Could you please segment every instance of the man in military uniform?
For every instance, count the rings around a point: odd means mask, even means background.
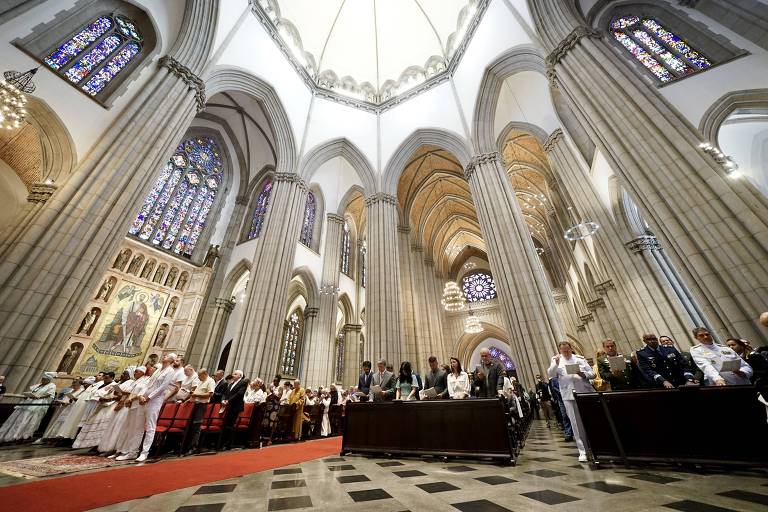
[[[700,342],[691,348],[691,355],[695,363],[703,372],[705,385],[710,386],[741,385],[749,385],[753,371],[749,364],[728,346],[715,343],[708,329],[701,327],[693,329],[693,336]],[[733,360],[739,362],[739,369],[732,371],[721,371],[724,361]]]
[[[670,389],[690,383],[696,384],[695,378],[682,355],[673,347],[660,346],[657,336],[653,334],[645,334],[642,338],[646,346],[636,352],[638,363],[638,367],[647,388],[660,387]]]
[[[694,379],[701,384],[704,380],[704,374],[694,361],[690,353],[677,348],[674,341],[671,337],[662,334],[659,338],[659,344],[663,346],[676,348],[684,358],[689,368],[694,375]]]
[[[606,353],[597,359],[597,364],[599,373],[602,380],[610,383],[612,391],[635,389],[638,387],[637,376],[637,370],[630,357],[619,354],[614,340],[608,339],[602,342],[603,351]],[[623,357],[625,365],[624,369],[611,368],[609,357]]]

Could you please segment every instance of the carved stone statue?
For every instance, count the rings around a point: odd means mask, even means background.
[[[129,266],[127,272],[130,274],[137,275],[140,267],[144,260],[143,256],[139,255],[134,257]]]
[[[168,325],[164,324],[159,327],[154,346],[163,347],[167,336],[167,326]]]
[[[166,312],[166,316],[172,318],[174,317],[176,310],[178,306],[178,299],[174,297],[170,301]]]
[[[149,279],[153,270],[155,265],[155,261],[153,260],[149,260],[151,261],[147,262],[142,271],[140,277],[144,279]]]
[[[178,269],[176,267],[172,267],[165,281],[165,286],[170,287],[171,285],[172,287],[178,273]]]
[[[72,373],[74,369],[76,362],[80,355],[83,349],[83,345],[79,343],[73,343],[70,348],[67,349],[56,371],[59,372],[64,372],[68,374]]]
[[[78,334],[83,333],[87,335],[90,335],[98,317],[98,314],[94,308],[87,313],[86,314],[77,332]]]
[[[219,245],[215,245],[211,244],[205,257],[203,264],[204,266],[212,268],[219,257],[220,256]]]
[[[187,272],[183,272],[180,276],[178,282],[176,286],[176,290],[183,291],[189,279],[189,275]]]
[[[120,270],[123,270],[132,252],[128,249],[125,250],[120,252],[115,261],[112,267]]]
[[[100,290],[96,298],[98,300],[102,300],[107,301],[115,282],[114,278],[110,278],[105,281]]]

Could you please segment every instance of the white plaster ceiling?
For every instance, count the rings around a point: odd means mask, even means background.
[[[257,6],[265,15],[298,63],[305,69],[318,86],[367,102],[380,103],[445,72],[475,18],[481,11],[482,0],[257,0]]]

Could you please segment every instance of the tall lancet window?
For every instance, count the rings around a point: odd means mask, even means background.
[[[345,220],[343,227],[340,261],[340,272],[344,273],[345,275],[349,275],[350,269],[350,246],[351,242],[350,229],[349,225]]]
[[[711,67],[712,62],[682,39],[652,18],[630,15],[614,19],[610,25],[611,34],[628,52],[661,82],[665,83]]]
[[[312,246],[314,228],[317,210],[317,204],[315,196],[312,192],[309,192],[306,201],[303,222],[300,237],[300,242],[306,246],[311,248]]]
[[[247,239],[250,240],[259,237],[269,205],[273,183],[271,179],[267,179],[264,183],[255,203],[252,216],[251,223]]]
[[[280,363],[279,372],[284,377],[288,376],[293,377],[297,375],[298,365],[302,342],[303,332],[303,315],[300,309],[296,309],[291,314],[285,323],[283,341],[280,356]]]
[[[114,14],[107,16],[101,16],[93,20],[59,45],[43,59],[44,64],[89,95],[95,96],[100,92],[133,61],[137,59],[142,50],[143,38],[136,23],[128,17],[118,14]]]
[[[128,233],[153,245],[186,257],[191,257],[202,232],[222,182],[223,165],[218,144],[213,138],[206,136],[200,136],[187,139],[180,144],[171,158],[166,164],[146,199]]]

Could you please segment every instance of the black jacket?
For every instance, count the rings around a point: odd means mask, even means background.
[[[665,380],[671,383],[676,387],[684,384],[694,377],[683,355],[673,347],[659,346],[656,351],[647,346],[636,352],[638,362],[638,366],[646,387],[653,388],[657,388],[662,387]]]
[[[373,377],[373,373],[371,370],[366,377],[365,373],[360,373],[357,387],[360,392],[367,394],[369,393],[372,382]]]
[[[227,387],[222,399],[227,400],[227,410],[235,410],[239,411],[243,409],[244,399],[244,395],[249,383],[248,379],[243,378],[235,384]]]
[[[210,401],[213,403],[221,403],[221,402],[226,391],[228,386],[228,384],[223,377],[216,385],[212,396]]]

